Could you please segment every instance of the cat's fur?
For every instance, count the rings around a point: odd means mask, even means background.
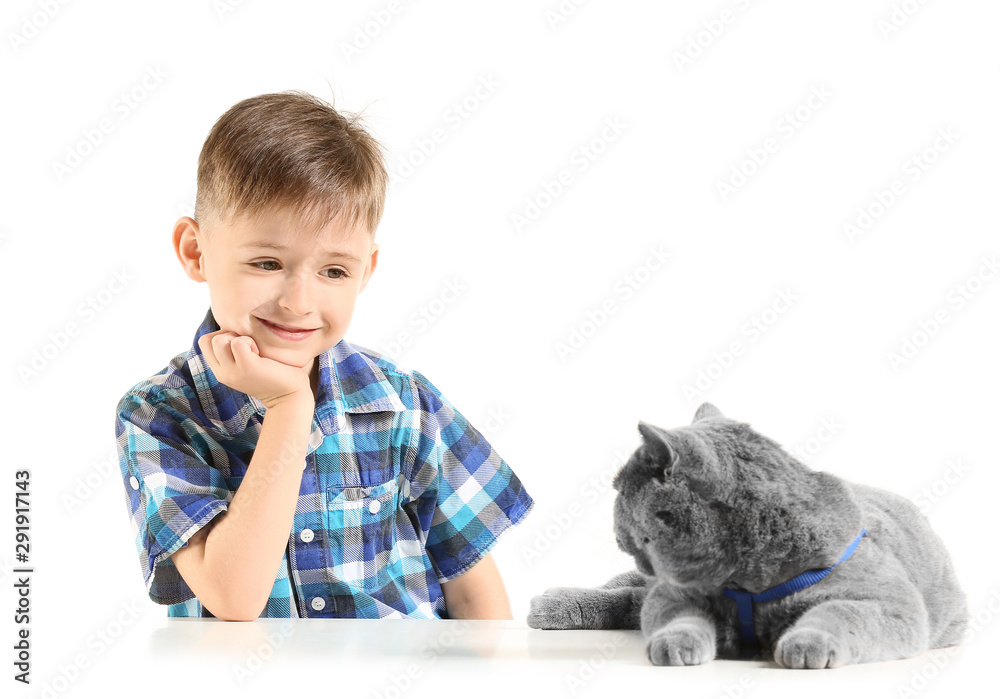
[[[615,531],[620,548],[634,557],[638,570],[620,575],[597,589],[554,587],[533,598],[527,622],[532,628],[565,629],[640,628],[647,639],[647,656],[656,665],[686,665],[739,656],[741,647],[736,603],[721,594],[723,586],[760,593],[805,571],[833,566],[864,527],[868,533],[851,557],[815,585],[780,599],[754,605],[754,625],[763,655],[788,668],[819,668],[905,657],[959,642],[967,625],[967,604],[944,546],[919,510],[909,500],[881,489],[849,483],[831,474],[812,471],[772,441],[706,403],[697,410],[692,425],[667,431],[640,421],[639,429],[644,441],[616,476]]]

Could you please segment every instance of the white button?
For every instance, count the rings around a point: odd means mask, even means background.
[[[139,488],[139,483],[138,479],[134,476],[130,476],[129,482],[133,490],[138,490]]]
[[[373,500],[370,504],[368,508],[369,512],[374,515],[378,513],[381,508],[381,503],[377,500]]]
[[[311,542],[314,538],[314,534],[313,530],[307,528],[303,530],[300,534],[300,538],[302,542],[307,543]]]
[[[326,604],[325,600],[321,597],[316,597],[311,600],[311,605],[314,610],[319,611],[325,608]]]

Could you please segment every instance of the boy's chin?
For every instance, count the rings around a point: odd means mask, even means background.
[[[261,357],[268,359],[297,368],[304,369],[311,369],[316,357],[305,357],[303,353],[273,348],[261,347],[258,342]]]

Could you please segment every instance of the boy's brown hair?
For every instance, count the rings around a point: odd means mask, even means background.
[[[341,212],[349,229],[361,223],[372,238],[383,212],[388,177],[380,144],[359,125],[360,115],[338,113],[330,103],[302,91],[288,91],[251,97],[236,104],[218,119],[205,141],[199,158],[194,219],[204,226],[208,221],[225,222],[241,216],[253,218],[268,210],[295,207],[298,223],[318,230]]]

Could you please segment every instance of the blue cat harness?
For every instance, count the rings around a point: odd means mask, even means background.
[[[861,533],[854,539],[837,562],[828,568],[809,570],[781,584],[758,593],[722,588],[723,595],[736,601],[740,625],[741,638],[744,644],[755,646],[759,644],[754,628],[753,615],[753,604],[770,601],[784,597],[816,584],[832,572],[836,566],[850,558],[860,543],[861,539],[867,535],[867,529],[862,529]]]

